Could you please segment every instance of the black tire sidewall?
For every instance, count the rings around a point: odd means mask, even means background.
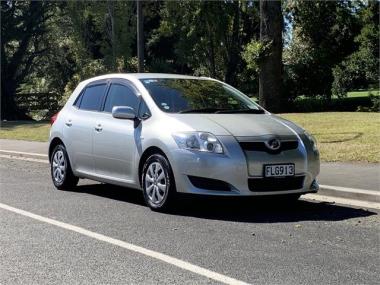
[[[58,144],[54,149],[50,158],[50,164],[51,176],[54,186],[58,189],[62,190],[76,185],[78,181],[78,178],[73,175],[68,155],[65,147],[61,144]],[[65,159],[65,173],[64,178],[61,183],[59,183],[54,179],[53,168],[53,160],[55,153],[60,150],[64,153],[63,154]]]
[[[142,187],[143,191],[144,199],[147,205],[153,210],[161,210],[168,209],[170,204],[174,197],[175,193],[175,184],[173,174],[169,163],[166,157],[160,154],[153,154],[148,158],[144,164],[142,174]],[[145,179],[146,173],[151,163],[159,162],[163,168],[166,180],[167,186],[167,190],[165,194],[164,198],[160,203],[156,204],[152,202],[149,198],[145,188]]]

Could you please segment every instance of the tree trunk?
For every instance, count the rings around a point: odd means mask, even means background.
[[[227,53],[227,64],[225,76],[225,82],[234,86],[236,86],[237,70],[240,53],[240,49],[241,45],[239,29],[240,29],[240,1],[233,2],[234,8],[234,16],[232,33],[231,40],[231,44],[229,45],[229,49]]]
[[[281,96],[282,86],[282,40],[283,18],[281,8],[281,1],[261,0],[260,3],[260,39],[264,44],[268,46],[263,57],[260,62],[259,87],[259,101],[262,106],[272,112],[280,112],[283,101]]]
[[[112,48],[112,66],[113,72],[116,72],[116,51],[115,32],[115,25],[114,20],[115,22],[114,11],[114,2],[112,1],[108,1],[108,12],[110,20],[111,31],[110,35]]]
[[[137,46],[138,66],[138,72],[144,72],[144,26],[143,28],[144,22],[143,15],[142,0],[136,0],[137,2]]]
[[[11,82],[7,84],[5,84],[6,79],[2,77],[1,88],[1,120],[31,120],[31,118],[27,115],[26,115],[24,111],[19,109],[15,101],[15,97],[14,95],[16,91],[16,86]]]

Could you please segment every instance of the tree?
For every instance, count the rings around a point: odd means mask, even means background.
[[[133,11],[135,3],[128,1],[108,1],[75,1],[67,2],[65,9],[67,13],[68,21],[68,25],[71,29],[71,33],[68,40],[70,42],[69,49],[73,52],[74,68],[72,76],[65,84],[63,102],[68,97],[79,82],[88,78],[109,72],[128,72],[135,71],[133,65],[133,56],[135,48],[135,16]],[[65,29],[69,29],[66,25]]]
[[[188,1],[176,2],[168,1],[163,4],[160,11],[161,17],[159,26],[148,38],[147,53],[154,57],[160,56],[174,72],[187,73],[218,78],[236,86],[240,85],[245,65],[241,55],[243,48],[258,31],[258,18],[257,9],[253,1]]]
[[[361,1],[310,1],[295,0],[286,2],[286,16],[292,24],[292,39],[284,51],[285,79],[285,84],[287,93],[287,97],[294,98],[301,95],[312,97],[319,96],[329,99],[331,96],[331,88],[333,80],[332,69],[357,48],[357,44],[353,40],[360,30],[360,24],[358,14],[362,6]]]
[[[264,46],[267,46],[266,51],[260,62],[259,87],[259,100],[261,105],[271,111],[278,112],[281,110],[282,102],[282,98],[281,94],[282,88],[282,41],[283,19],[281,5],[281,1],[261,0],[260,3],[260,40]]]
[[[379,1],[369,1],[367,6],[359,12],[360,18],[362,22],[362,27],[359,35],[355,39],[355,41],[359,46],[357,50],[345,58],[343,61],[333,68],[334,80],[332,86],[332,91],[333,95],[340,97],[346,96],[348,91],[350,90],[362,88],[368,88],[371,83],[378,88],[379,84],[379,39],[380,35],[379,28]]]
[[[17,106],[15,102],[15,94],[18,87],[31,70],[36,57],[47,51],[42,46],[41,40],[46,31],[45,23],[52,16],[48,11],[50,3],[43,1],[1,1],[1,30],[2,34],[1,41],[1,72],[2,76],[1,85],[1,119],[28,119],[29,117],[21,110]]]

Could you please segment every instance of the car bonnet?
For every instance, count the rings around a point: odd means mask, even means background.
[[[288,124],[280,118],[269,114],[173,114],[172,116],[193,129],[199,131],[204,131],[212,133],[215,135],[232,135],[238,137],[248,136],[249,137],[266,135],[289,136],[294,136],[296,131],[292,125]]]

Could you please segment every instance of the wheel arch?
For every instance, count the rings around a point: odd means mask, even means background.
[[[156,146],[150,146],[145,150],[141,156],[139,161],[138,172],[138,177],[140,186],[142,187],[142,172],[145,161],[153,154],[160,154],[162,155],[169,161],[168,157],[162,149]]]
[[[52,139],[49,146],[49,152],[48,150],[49,157],[49,161],[51,158],[51,156],[54,149],[57,145],[62,144],[64,146],[65,146],[63,142],[59,137],[56,137]]]

